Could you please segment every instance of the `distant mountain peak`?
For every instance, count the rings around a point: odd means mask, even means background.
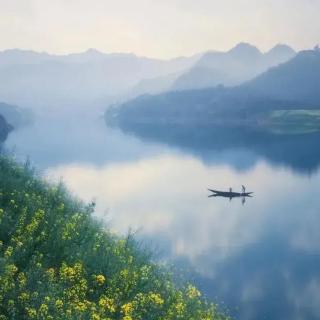
[[[49,56],[49,54],[48,53],[43,51],[41,52],[31,50],[15,48],[11,48],[13,49],[8,49],[1,51],[0,50],[0,54],[7,55],[26,55],[41,56],[39,55],[45,56]]]
[[[296,56],[296,60],[299,61],[297,60],[303,61],[301,60],[306,60],[313,61],[310,59],[316,58],[318,60],[320,57],[320,50],[316,49],[314,50],[304,50],[299,52]]]
[[[260,50],[256,47],[248,43],[242,42],[238,44],[230,50],[227,52],[234,54],[255,55],[259,55],[261,54]]]
[[[292,54],[292,55],[296,53],[294,49],[289,46],[285,44],[281,44],[281,43],[276,45],[267,52],[267,54]]]
[[[100,51],[94,48],[90,48],[86,50],[85,53],[85,54],[90,55],[100,55],[98,56],[103,55],[105,54]]]

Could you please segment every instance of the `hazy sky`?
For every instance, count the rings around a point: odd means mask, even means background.
[[[181,55],[188,55],[211,49],[227,50],[239,41],[251,42],[265,51],[278,42],[287,43],[298,49],[309,48],[320,42],[320,0],[0,0],[0,49],[20,48],[59,53],[77,52],[93,47],[105,52],[134,52],[141,55],[165,58]]]

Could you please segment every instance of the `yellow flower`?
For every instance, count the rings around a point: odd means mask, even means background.
[[[20,247],[24,244],[20,241],[17,242],[17,247]]]
[[[63,265],[60,271],[61,278],[65,280],[74,280],[75,274],[75,270],[71,267],[69,267],[65,265]]]
[[[78,302],[78,303],[75,308],[77,311],[83,312],[87,309],[86,304],[82,302]]]
[[[42,315],[46,315],[48,311],[48,307],[47,305],[43,303],[43,305],[42,303],[39,309],[39,313]]]
[[[132,303],[126,303],[128,304],[124,304],[121,308],[122,312],[126,315],[130,314],[133,310],[133,306]]]
[[[26,285],[27,279],[25,273],[21,272],[20,274],[19,272],[18,278],[18,282],[20,287],[24,287]]]
[[[36,310],[33,308],[26,308],[27,313],[30,318],[36,318],[37,314]]]
[[[187,296],[190,298],[196,298],[201,296],[201,294],[194,286],[190,285],[189,285],[187,289]]]
[[[63,306],[63,301],[61,299],[57,299],[55,302],[55,305],[57,309],[61,309]]]
[[[77,263],[72,267],[67,266],[64,262],[62,266],[60,269],[60,277],[64,280],[74,281],[77,279],[79,279],[83,271],[83,267],[81,263]]]
[[[159,294],[151,293],[149,297],[150,297],[150,300],[156,304],[160,305],[164,303],[164,301]]]
[[[25,302],[29,300],[30,296],[30,294],[26,292],[22,292],[24,293],[21,293],[19,297],[18,297],[20,301]]]
[[[103,308],[112,312],[115,312],[116,308],[115,310],[114,300],[110,298],[108,298],[104,296],[102,296],[99,300],[99,306]]]
[[[99,315],[95,313],[93,315],[92,313],[91,320],[100,320],[101,319]]]
[[[180,316],[182,314],[185,308],[185,306],[182,302],[178,302],[175,306],[177,312]]]
[[[47,273],[47,274],[50,280],[51,279],[52,280],[54,278],[55,272],[54,268],[49,268],[46,273]]]
[[[128,269],[124,269],[120,271],[120,273],[121,277],[126,278],[129,276],[129,270]]]
[[[100,285],[103,285],[105,282],[106,278],[104,276],[100,274],[101,275],[98,275],[94,278],[96,278],[96,282]]]
[[[18,270],[18,268],[13,264],[8,265],[6,266],[6,270],[12,275],[16,273]]]
[[[9,246],[5,252],[4,255],[6,257],[10,257],[12,255],[13,251],[13,247]]]

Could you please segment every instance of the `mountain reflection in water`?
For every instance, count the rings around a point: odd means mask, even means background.
[[[232,163],[237,169],[247,169],[255,165],[258,159],[264,159],[273,164],[287,166],[298,172],[309,174],[317,171],[320,163],[320,150],[319,146],[320,136],[319,132],[304,134],[275,134],[262,131],[254,130],[249,127],[236,127],[206,125],[164,124],[154,124],[142,123],[138,124],[126,123],[119,125],[123,131],[149,141],[160,142],[172,146],[181,148],[185,151],[195,155],[208,164],[215,163],[218,157],[217,154],[221,152],[225,153],[229,150],[244,156],[237,162]]]

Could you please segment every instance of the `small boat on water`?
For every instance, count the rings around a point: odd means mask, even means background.
[[[208,189],[208,190],[213,193],[207,197],[223,197],[228,198],[231,200],[232,198],[241,197],[242,197],[244,203],[246,197],[252,197],[253,192],[246,192],[246,188],[242,185],[242,192],[233,192],[231,187],[229,190],[230,191],[221,191],[212,189]]]

